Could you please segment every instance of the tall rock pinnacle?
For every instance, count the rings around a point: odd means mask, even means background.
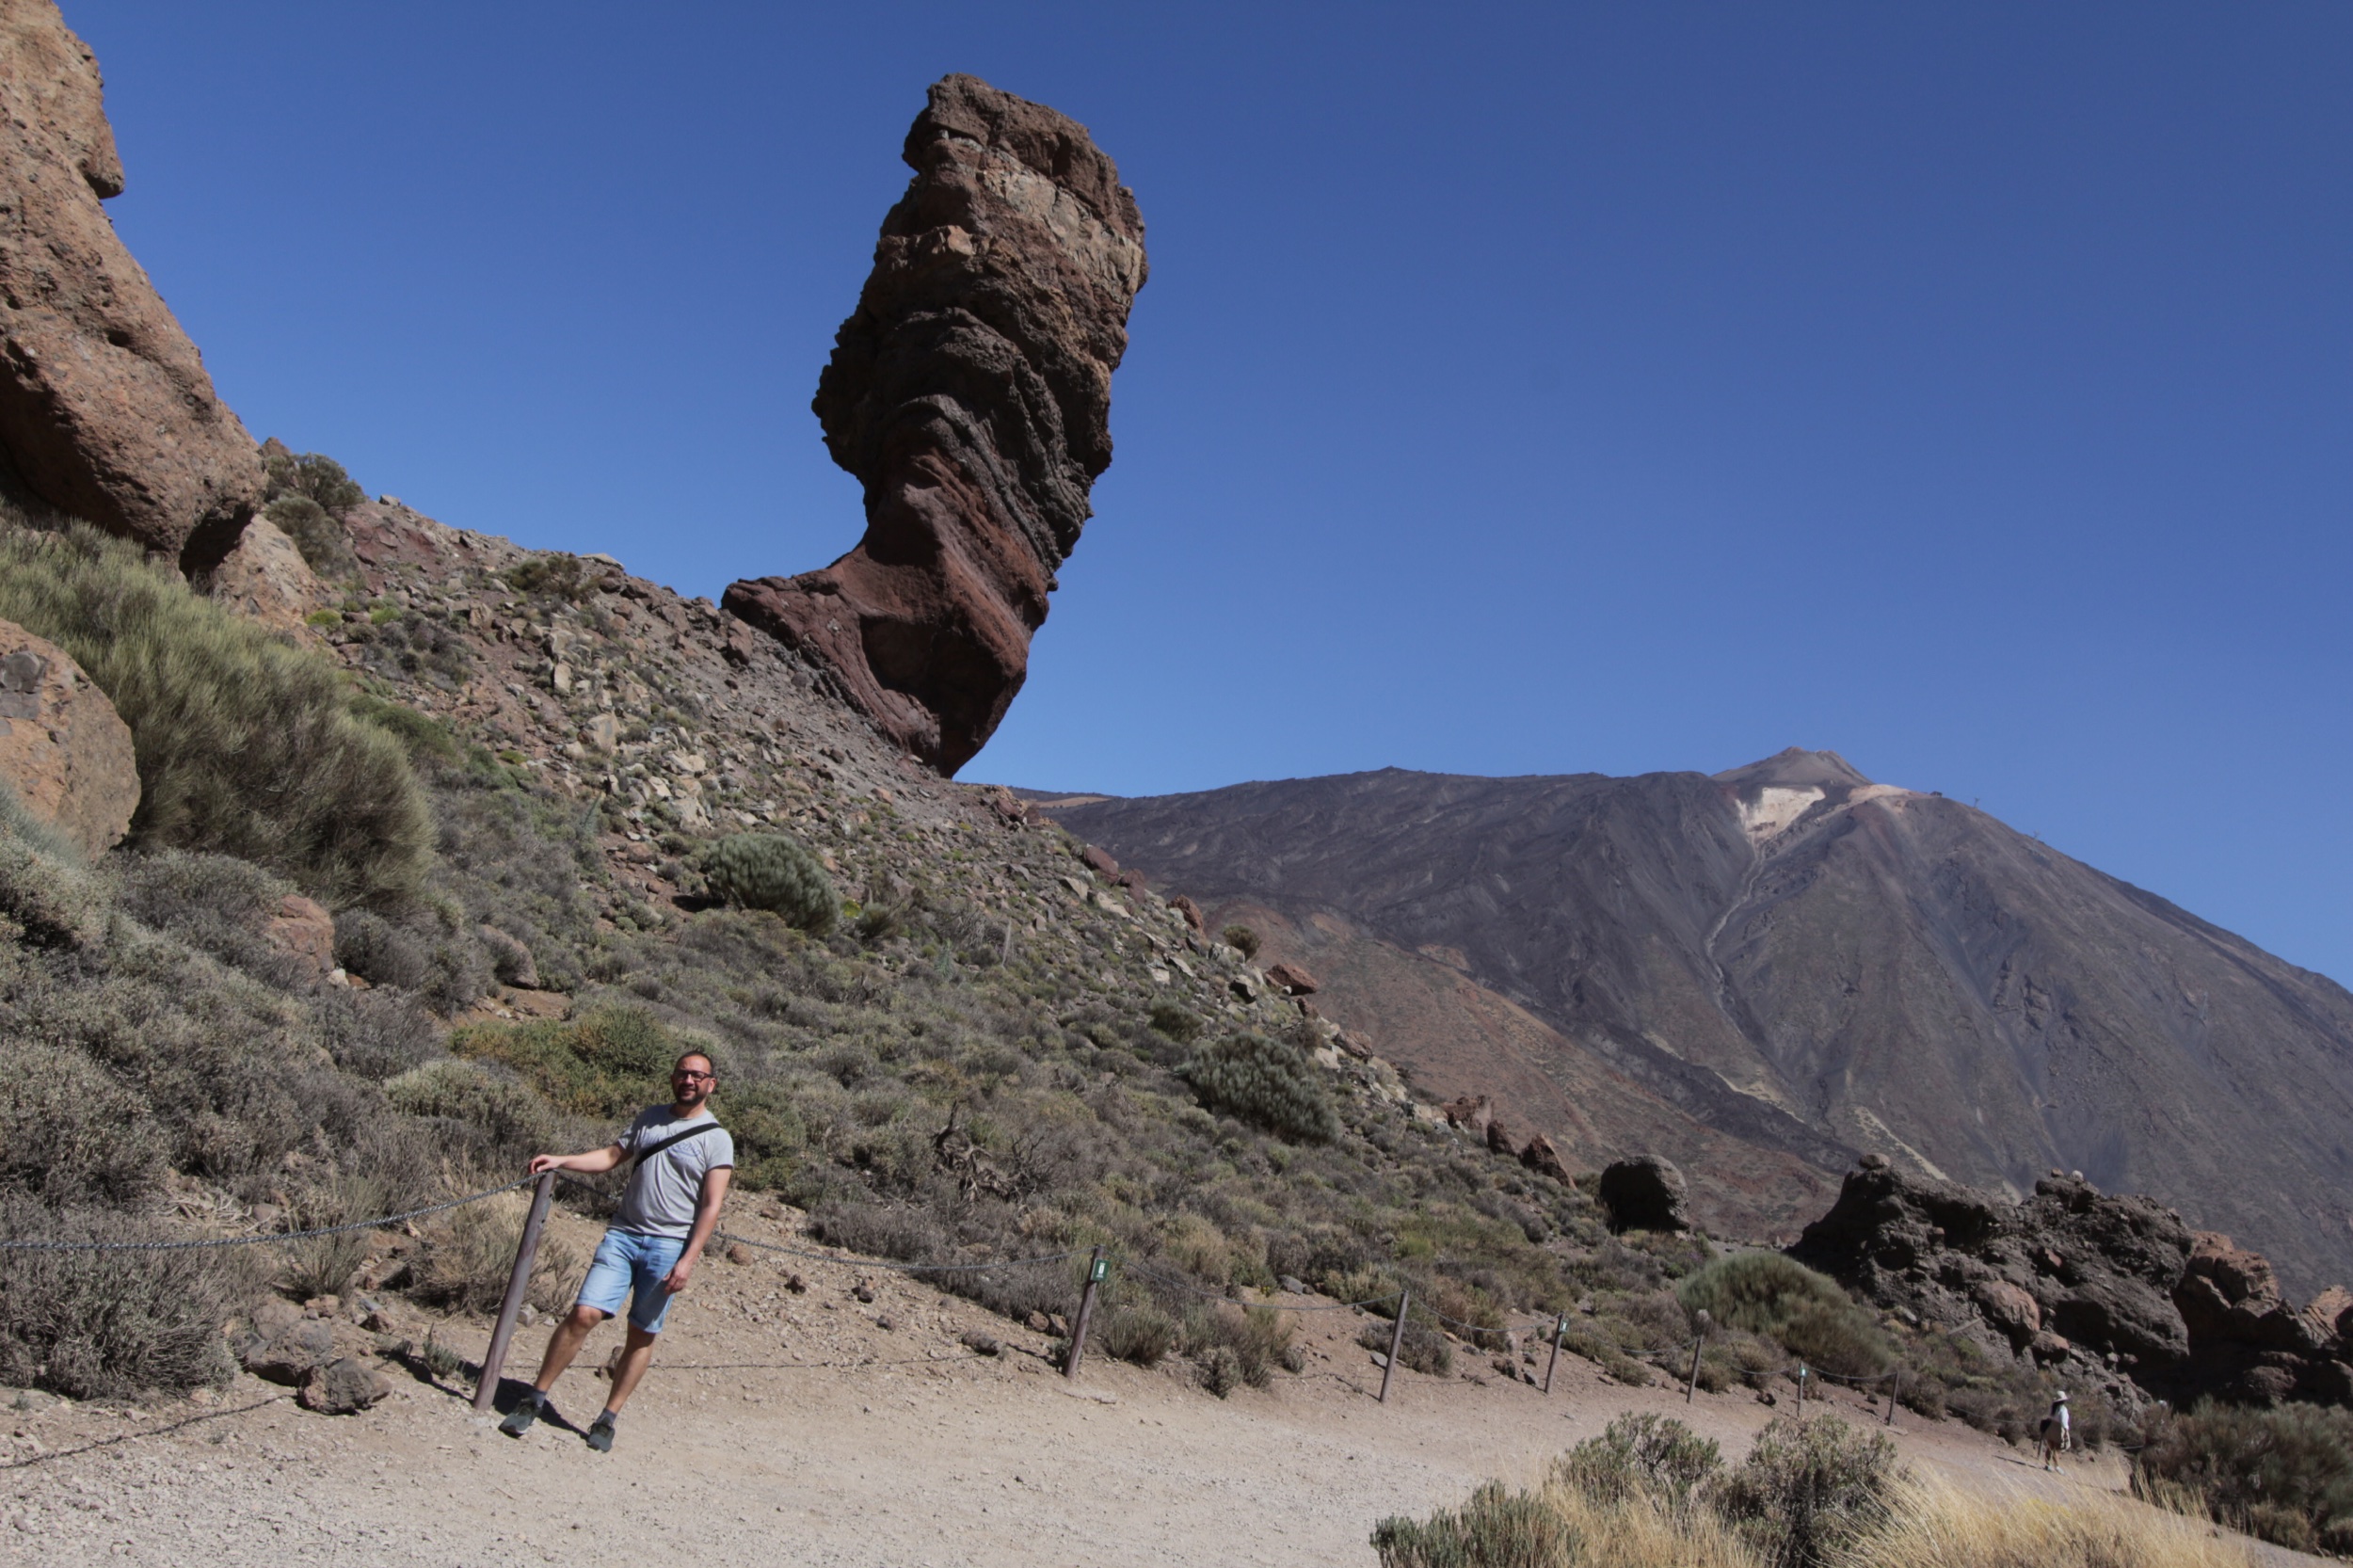
[[[868,528],[857,547],[823,570],[735,583],[723,597],[726,609],[826,665],[873,723],[914,755],[951,776],[984,744],[1024,682],[1029,638],[1045,620],[1055,574],[1091,515],[1090,488],[1112,457],[1108,421],[1111,377],[1125,352],[1129,306],[1147,277],[1143,224],[1132,194],[1080,124],[960,73],[936,83],[904,146],[916,178],[885,219],[872,272],[821,377],[814,403],[833,458],[863,483]]]
[[[225,556],[263,495],[265,476],[255,444],[233,412],[218,399],[196,348],[117,234],[100,201],[122,190],[124,177],[103,106],[101,77],[92,53],[66,27],[54,0],[0,0],[0,445],[15,483],[53,506],[202,570]]]

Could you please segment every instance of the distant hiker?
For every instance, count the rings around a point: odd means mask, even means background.
[[[2057,1468],[2057,1455],[2072,1448],[2072,1433],[2067,1394],[2062,1390],[2057,1395],[2049,1415],[2041,1421],[2041,1447],[2044,1470]]]
[[[610,1452],[620,1410],[649,1364],[653,1345],[675,1296],[683,1291],[717,1221],[734,1166],[732,1137],[713,1118],[706,1104],[716,1083],[711,1059],[700,1052],[680,1055],[670,1075],[674,1104],[648,1108],[637,1115],[616,1142],[600,1149],[575,1155],[538,1154],[529,1163],[532,1174],[563,1169],[596,1175],[632,1161],[625,1192],[596,1255],[577,1304],[551,1336],[535,1385],[501,1424],[502,1432],[520,1438],[543,1412],[546,1396],[595,1326],[630,1303],[626,1340],[605,1408],[591,1426],[585,1441],[596,1452]]]

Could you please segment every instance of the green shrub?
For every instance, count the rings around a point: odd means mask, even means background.
[[[1179,1070],[1206,1105],[1294,1143],[1327,1144],[1339,1136],[1339,1119],[1311,1061],[1294,1047],[1253,1032],[1232,1037],[1195,1056]]]
[[[0,1074],[0,1188],[37,1195],[53,1206],[132,1207],[159,1189],[164,1172],[163,1153],[145,1100],[122,1086],[78,1048],[20,1041],[11,1047],[6,1074]]]
[[[422,940],[372,911],[354,908],[336,917],[333,953],[336,963],[349,973],[367,981],[370,984],[413,990],[423,986],[430,970],[429,950]]]
[[[0,937],[18,936],[42,947],[78,947],[97,942],[104,933],[106,900],[104,883],[88,869],[75,847],[24,809],[6,782],[0,782]]]
[[[1225,928],[1222,934],[1223,938],[1226,944],[1238,950],[1247,958],[1255,957],[1260,949],[1261,940],[1257,933],[1247,925],[1234,924]]]
[[[1689,1311],[1706,1310],[1721,1325],[1772,1338],[1804,1362],[1844,1376],[1865,1377],[1884,1372],[1895,1361],[1895,1350],[1873,1319],[1833,1281],[1777,1253],[1756,1252],[1720,1257],[1680,1281],[1674,1295]]]
[[[449,1047],[457,1057],[504,1064],[559,1109],[575,1115],[606,1120],[628,1116],[667,1093],[667,1074],[679,1055],[694,1046],[639,1008],[608,1004],[592,1009],[574,1019],[510,1025],[488,1023],[464,1027],[453,1032]]]
[[[1148,1027],[1180,1045],[1190,1043],[1198,1036],[1203,1026],[1199,1017],[1176,1003],[1164,1000],[1153,1002],[1148,1015]]]
[[[1822,1568],[1839,1550],[1887,1518],[1898,1472],[1894,1446],[1884,1435],[1858,1431],[1835,1416],[1820,1416],[1801,1423],[1789,1416],[1776,1417],[1762,1431],[1743,1464],[1730,1475],[1714,1502],[1721,1514],[1733,1521],[1769,1568]]]
[[[0,1384],[44,1388],[75,1399],[120,1398],[149,1390],[175,1390],[225,1383],[232,1373],[220,1328],[255,1284],[242,1248],[198,1251],[16,1253],[0,1271]],[[146,1221],[94,1209],[57,1209],[27,1198],[0,1201],[0,1233],[18,1238],[111,1241],[169,1240],[172,1236]]]
[[[274,441],[264,445],[264,455],[268,494],[273,504],[289,496],[306,500],[326,513],[340,517],[365,501],[365,493],[337,460],[318,453],[294,454]]]
[[[443,1213],[422,1224],[419,1248],[410,1267],[408,1292],[428,1304],[485,1313],[499,1305],[509,1278],[531,1202],[529,1195],[519,1191]],[[526,1289],[526,1301],[542,1311],[560,1311],[570,1304],[584,1270],[573,1249],[552,1236],[544,1236]]]
[[[1588,1560],[1569,1522],[1535,1494],[1513,1492],[1497,1481],[1480,1487],[1461,1511],[1439,1510],[1425,1522],[1396,1515],[1380,1521],[1371,1535],[1382,1568],[1563,1568]]]
[[[473,1062],[444,1058],[424,1064],[392,1079],[385,1086],[386,1099],[400,1112],[473,1129],[480,1137],[485,1158],[500,1169],[516,1169],[534,1153],[552,1152],[561,1124],[545,1098],[511,1074]]]
[[[0,616],[64,647],[108,696],[132,731],[142,790],[132,835],[136,843],[228,854],[268,867],[334,904],[404,901],[421,887],[434,836],[426,803],[397,741],[351,716],[344,675],[323,656],[281,645],[262,629],[195,595],[178,578],[146,561],[133,546],[77,524],[64,534],[0,532]]]
[[[343,524],[309,496],[290,493],[269,503],[262,515],[290,539],[316,576],[328,582],[341,582],[356,575],[359,565]]]
[[[2164,1503],[2179,1499],[2217,1520],[2296,1550],[2353,1552],[2353,1411],[2294,1403],[2267,1409],[2228,1406],[2203,1401],[2185,1414],[2153,1411],[2143,1429],[2143,1445],[2135,1461],[2131,1484],[2136,1495]]]
[[[703,855],[700,868],[713,894],[737,906],[773,911],[796,927],[819,934],[829,929],[840,909],[840,901],[823,864],[798,842],[781,835],[745,833],[718,840]]]
[[[1560,1478],[1597,1500],[1615,1502],[1644,1494],[1682,1508],[1697,1488],[1722,1471],[1722,1459],[1717,1442],[1698,1437],[1685,1423],[1652,1413],[1622,1415],[1609,1425],[1602,1435],[1582,1442],[1556,1464]]]
[[[1176,1320],[1149,1304],[1115,1306],[1103,1323],[1101,1343],[1105,1353],[1147,1368],[1157,1365],[1177,1345],[1179,1328]]]

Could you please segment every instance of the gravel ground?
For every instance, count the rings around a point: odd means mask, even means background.
[[[1533,1481],[1548,1459],[1626,1409],[1654,1408],[1686,1417],[1737,1456],[1771,1414],[1744,1393],[1699,1398],[1608,1384],[1587,1364],[1565,1356],[1550,1397],[1523,1384],[1401,1373],[1387,1407],[1374,1401],[1380,1372],[1353,1343],[1354,1313],[1303,1313],[1309,1369],[1220,1402],[1176,1375],[1093,1359],[1072,1385],[1045,1363],[1046,1339],[874,1270],[796,1262],[808,1293],[784,1289],[785,1265],[712,1259],[681,1306],[607,1457],[555,1422],[511,1441],[472,1414],[468,1386],[402,1377],[393,1397],[364,1415],[329,1418],[299,1410],[286,1390],[247,1377],[209,1400],[134,1410],[0,1397],[0,1553],[42,1563],[474,1565],[603,1560],[650,1544],[720,1562],[879,1565],[1369,1564],[1369,1532],[1380,1517],[1457,1502],[1485,1479]],[[1907,1457],[1988,1486],[2114,1489],[2122,1478],[2114,1461],[2075,1462],[2058,1478],[1969,1429],[1902,1416],[1896,1432]],[[556,1390],[558,1410],[581,1428],[600,1405],[602,1384],[578,1368]],[[978,1357],[958,1342],[973,1327],[1005,1341],[1000,1357]],[[483,1325],[454,1324],[441,1336],[470,1353],[488,1340]],[[545,1330],[523,1332],[511,1371],[533,1366]],[[609,1324],[582,1361],[601,1360]]]

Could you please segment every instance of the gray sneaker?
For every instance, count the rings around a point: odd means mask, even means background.
[[[601,1453],[610,1452],[614,1442],[616,1430],[614,1421],[609,1414],[600,1414],[592,1424],[586,1435],[587,1446],[594,1451]]]
[[[500,1424],[499,1431],[512,1437],[520,1437],[533,1426],[542,1411],[542,1398],[535,1392],[524,1396]]]

